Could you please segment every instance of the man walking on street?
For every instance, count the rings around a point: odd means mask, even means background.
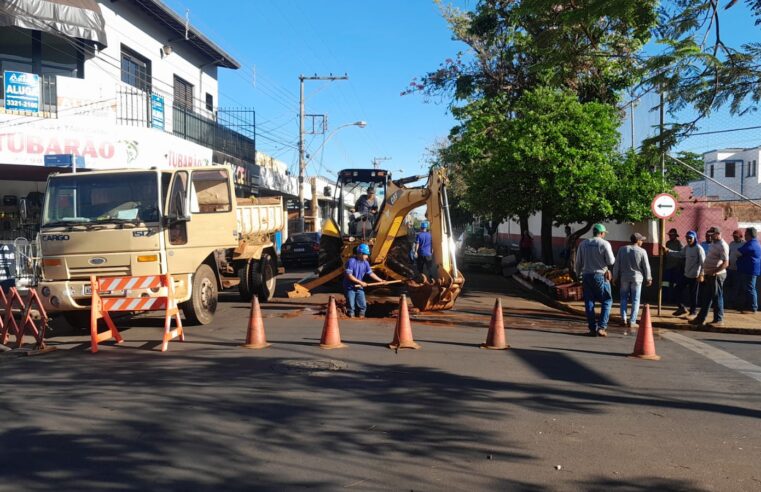
[[[683,296],[685,290],[687,290],[689,310],[689,316],[695,316],[697,309],[698,303],[699,283],[698,279],[702,275],[705,258],[705,251],[697,244],[697,233],[694,231],[690,231],[686,234],[687,246],[678,252],[670,250],[664,247],[662,250],[664,254],[672,254],[676,256],[682,256],[685,260],[685,266],[683,279],[680,289],[680,296],[678,309],[672,315],[679,316],[688,312]]]
[[[723,290],[726,277],[726,269],[729,264],[729,246],[721,237],[721,233],[718,227],[711,227],[706,234],[712,237],[712,242],[705,260],[703,274],[699,279],[701,283],[700,310],[697,316],[688,323],[692,325],[699,326],[703,325],[712,306],[714,315],[713,321],[708,325],[715,327],[723,326],[724,308]]]
[[[652,275],[646,251],[641,247],[646,237],[638,233],[633,233],[630,238],[631,244],[623,247],[618,250],[613,271],[613,283],[620,282],[620,307],[621,317],[626,327],[623,335],[628,335],[628,331],[638,326],[636,322],[639,308],[641,288],[644,279],[648,288],[652,283]],[[631,315],[627,315],[628,302],[631,302]]]
[[[753,226],[745,229],[745,242],[743,246],[739,248],[738,268],[741,291],[743,295],[741,300],[739,306],[743,311],[748,310],[754,314],[758,312],[758,306],[756,286],[757,277],[761,274],[761,247],[757,239],[757,230]]]
[[[740,286],[737,262],[739,255],[738,251],[745,241],[743,239],[743,233],[739,228],[732,232],[733,241],[729,243],[729,265],[727,269],[727,276],[725,290],[727,293],[725,305],[726,308],[735,308],[739,309],[741,306],[742,297],[740,294]]]
[[[608,336],[606,331],[612,304],[612,296],[610,282],[612,276],[609,268],[614,264],[615,260],[610,243],[604,239],[607,233],[606,228],[601,224],[594,224],[593,229],[593,237],[582,242],[577,250],[575,270],[577,276],[582,278],[585,309],[590,336]],[[595,311],[595,302],[600,302],[601,307],[600,318],[596,320]]]
[[[675,303],[679,301],[679,287],[682,283],[683,261],[680,257],[676,256],[666,257],[665,265],[664,280],[669,283],[666,297],[667,301]],[[679,239],[679,235],[676,228],[671,228],[667,233],[669,238],[665,245],[669,250],[678,251],[682,251],[683,245]]]

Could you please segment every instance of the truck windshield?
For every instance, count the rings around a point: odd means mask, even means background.
[[[59,176],[50,179],[47,190],[42,225],[47,226],[95,223],[140,223],[155,222],[159,221],[158,194],[158,181],[155,172],[107,174],[82,174]]]

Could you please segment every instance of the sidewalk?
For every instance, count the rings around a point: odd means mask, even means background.
[[[761,314],[742,314],[734,310],[725,310],[724,327],[716,328],[705,326],[697,327],[689,325],[687,317],[675,317],[670,314],[676,310],[675,306],[662,306],[661,316],[657,316],[657,305],[651,305],[651,318],[653,327],[677,330],[686,330],[725,333],[750,334],[761,335]],[[584,317],[585,313],[583,301],[560,301],[549,296],[540,290],[536,289],[530,282],[516,275],[512,278],[525,289],[529,289],[543,297],[548,304],[558,309]],[[620,304],[614,300],[610,318],[610,326],[621,325]],[[709,313],[707,322],[711,321],[713,313]],[[599,303],[597,308],[599,312]]]

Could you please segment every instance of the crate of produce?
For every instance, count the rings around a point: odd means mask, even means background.
[[[554,289],[556,298],[563,301],[579,301],[583,299],[583,289],[581,283],[567,283],[569,284],[556,285]]]

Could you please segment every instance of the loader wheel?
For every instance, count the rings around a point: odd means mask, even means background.
[[[202,264],[197,270],[193,277],[191,299],[180,304],[188,324],[195,325],[207,325],[212,321],[217,308],[218,300],[218,294],[217,281],[211,268],[207,264]]]
[[[238,274],[240,281],[238,288],[240,300],[244,302],[251,302],[253,295],[256,291],[253,287],[252,276],[256,269],[256,265],[254,261],[248,261],[245,265],[238,270]]]

